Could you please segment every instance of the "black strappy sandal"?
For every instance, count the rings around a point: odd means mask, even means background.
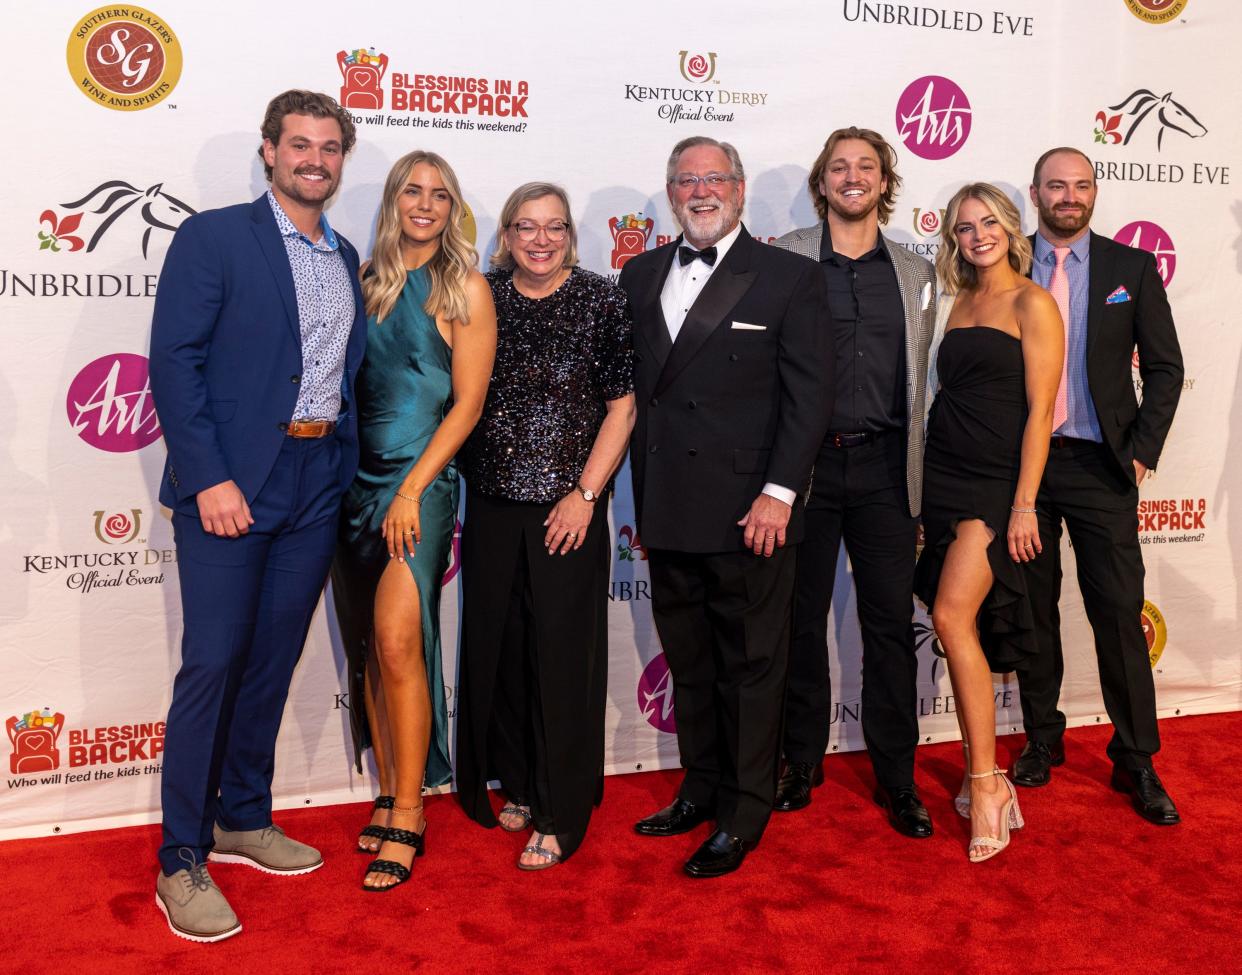
[[[378,873],[388,875],[397,878],[395,883],[384,886],[370,886],[365,883],[365,874],[362,886],[363,891],[374,892],[381,892],[394,889],[408,880],[411,875],[411,868],[392,860],[384,859],[376,859],[368,865],[366,875]],[[416,833],[409,830],[393,827],[387,829],[384,841],[407,846],[415,849],[415,859],[424,855],[425,851],[424,841],[426,829],[425,825],[422,833]],[[417,811],[420,807],[398,807],[394,805],[394,809],[404,812]]]
[[[379,844],[373,849],[362,846],[361,842],[364,837],[378,839],[380,846],[386,837],[388,831],[388,827],[375,824],[368,824],[359,834],[356,850],[360,854],[373,855],[379,852]],[[391,810],[395,803],[395,796],[381,794],[376,797],[373,803],[373,812],[381,809]]]

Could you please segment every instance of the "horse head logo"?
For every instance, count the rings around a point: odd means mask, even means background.
[[[151,237],[157,231],[174,232],[187,217],[197,212],[179,199],[164,191],[162,182],[143,190],[119,179],[101,183],[78,200],[61,204],[67,211],[84,207],[100,218],[93,224],[85,250],[90,253],[116,222],[128,213],[140,215],[143,228],[141,247],[143,257],[147,257]],[[61,223],[62,228],[70,222],[71,216]]]
[[[1171,91],[1159,96],[1147,89],[1140,89],[1133,92],[1120,103],[1109,107],[1109,111],[1132,118],[1121,142],[1127,145],[1143,123],[1154,113],[1159,125],[1156,138],[1158,151],[1162,146],[1163,137],[1166,131],[1171,129],[1193,138],[1205,136],[1208,130],[1185,106],[1173,99]]]

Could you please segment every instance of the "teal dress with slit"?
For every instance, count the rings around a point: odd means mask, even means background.
[[[350,715],[356,763],[361,772],[361,752],[370,745],[363,682],[373,623],[374,598],[379,579],[391,560],[381,531],[385,514],[399,487],[428,444],[452,403],[451,351],[424,306],[431,285],[426,267],[408,271],[407,281],[392,312],[381,323],[369,316],[366,351],[356,382],[360,459],[357,476],[344,497],[337,551],[332,570],[334,603],[348,661]],[[448,747],[448,715],[443,677],[439,617],[442,580],[449,564],[459,498],[457,467],[451,461],[421,496],[420,523],[422,538],[412,559],[405,560],[419,592],[424,656],[431,701],[432,725],[425,780],[428,787],[446,784],[452,776]]]

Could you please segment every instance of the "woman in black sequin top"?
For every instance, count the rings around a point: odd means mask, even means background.
[[[576,237],[565,192],[551,183],[527,183],[513,192],[502,210],[493,270],[487,276],[497,305],[498,352],[483,414],[460,459],[468,490],[461,558],[464,599],[458,705],[457,794],[466,812],[483,826],[497,825],[486,782],[498,778],[508,801],[500,811],[499,824],[508,831],[534,830],[517,866],[532,871],[557,864],[578,848],[602,788],[604,706],[607,686],[607,587],[611,547],[606,515],[611,479],[624,455],[634,420],[631,321],[624,292],[605,278],[576,266]]]

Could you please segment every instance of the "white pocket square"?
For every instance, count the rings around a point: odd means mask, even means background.
[[[927,282],[922,290],[921,301],[921,310],[925,310],[930,306],[932,291],[932,286],[931,282]]]
[[[753,330],[758,331],[763,330],[767,330],[767,326],[737,321],[733,321],[730,328],[737,330]]]

